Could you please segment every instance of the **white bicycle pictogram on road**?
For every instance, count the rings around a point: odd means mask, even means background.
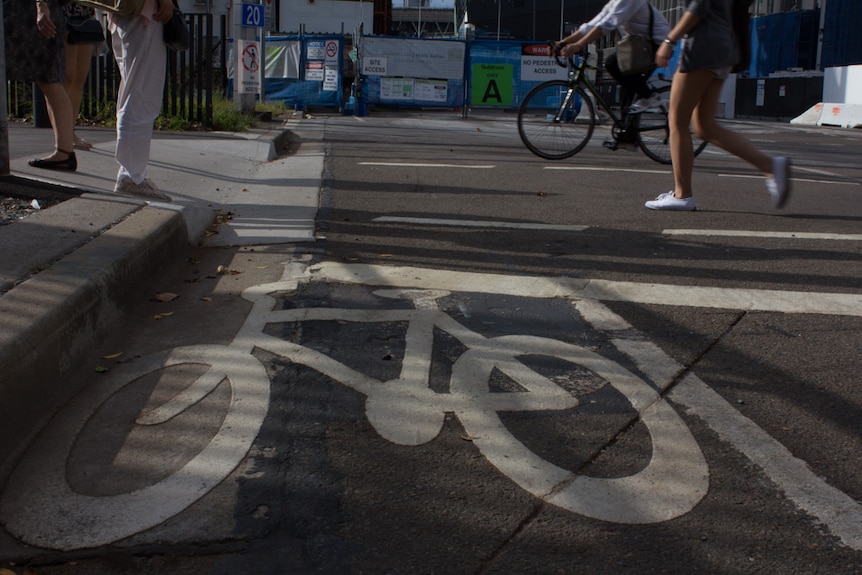
[[[271,382],[264,367],[251,353],[259,348],[309,367],[366,396],[366,417],[383,438],[400,445],[418,445],[431,441],[440,433],[447,413],[454,413],[479,451],[497,469],[529,493],[559,508],[605,521],[627,523],[654,523],[672,519],[691,511],[708,492],[708,467],[697,442],[678,414],[651,386],[621,365],[583,347],[553,339],[528,335],[482,336],[438,309],[437,300],[450,292],[418,289],[383,289],[373,292],[380,297],[411,300],[414,309],[368,310],[326,308],[275,310],[274,293],[295,288],[295,282],[284,281],[249,288],[242,295],[255,305],[230,345],[196,345],[167,350],[131,362],[64,408],[45,430],[13,473],[0,500],[0,521],[19,539],[35,546],[62,549],[94,547],[123,539],[156,526],[183,511],[228,477],[247,455],[268,412]],[[206,373],[160,406],[137,416],[136,425],[157,427],[193,407],[227,379],[231,392],[227,414],[209,443],[176,471],[146,487],[126,493],[100,496],[80,494],[70,487],[65,469],[76,440],[97,409],[124,387],[153,372],[183,365],[206,365]],[[579,399],[518,359],[527,356],[551,357],[585,368],[611,385],[628,400],[649,432],[653,453],[646,467],[629,476],[605,478],[575,474],[542,458],[519,441],[500,420],[499,412],[571,410]],[[407,326],[404,356],[399,376],[389,381],[376,380],[318,351],[264,333],[267,324],[304,321],[375,322],[405,322]],[[447,332],[466,348],[452,365],[448,393],[438,393],[429,387],[434,330]],[[520,392],[491,392],[489,382],[495,368],[522,387]]]

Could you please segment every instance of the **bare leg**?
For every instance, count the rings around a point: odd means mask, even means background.
[[[69,97],[73,118],[73,127],[80,109],[84,84],[88,76],[93,49],[92,45],[74,45],[66,44],[66,78],[64,87]],[[74,146],[83,149],[88,149],[92,147],[89,143],[74,135]]]
[[[714,73],[707,71],[696,71],[687,73],[677,72],[674,76],[671,89],[669,117],[671,154],[675,182],[674,197],[679,198],[687,198],[692,196],[692,177],[694,157],[690,128],[693,114],[714,79]]]
[[[62,83],[53,83],[37,82],[46,99],[47,109],[53,128],[56,148],[53,154],[43,159],[65,159],[73,150],[73,131],[74,119],[69,98]]]
[[[716,119],[718,99],[722,88],[723,80],[714,79],[708,87],[696,109],[694,117],[695,130],[698,136],[734,155],[754,166],[767,177],[772,177],[773,159],[758,149],[745,137],[721,126]]]

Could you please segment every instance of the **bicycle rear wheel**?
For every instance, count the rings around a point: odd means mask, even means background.
[[[668,117],[670,86],[666,86],[657,90],[661,97],[662,103],[657,107],[638,114],[634,117],[634,126],[638,135],[638,144],[646,155],[655,161],[664,164],[672,164],[670,148],[670,135]],[[692,139],[694,155],[699,155],[708,144],[704,141],[699,139],[692,133]]]
[[[524,98],[518,110],[518,129],[521,140],[530,151],[540,157],[551,160],[558,160],[570,157],[583,149],[593,133],[596,117],[593,103],[580,88],[572,88],[568,82],[561,80],[553,80],[534,87]]]

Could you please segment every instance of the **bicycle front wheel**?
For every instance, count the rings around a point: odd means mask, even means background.
[[[661,105],[638,114],[634,118],[634,126],[638,135],[638,144],[645,154],[656,162],[669,165],[672,161],[670,147],[670,134],[668,118],[670,87],[666,86],[658,90],[661,100]],[[699,155],[708,143],[691,134],[694,154]]]
[[[65,550],[100,547],[153,528],[185,510],[226,479],[247,455],[268,412],[270,383],[265,367],[247,351],[219,345],[201,345],[178,348],[146,356],[117,368],[98,382],[84,389],[47,425],[10,477],[0,499],[0,523],[19,540],[38,547]],[[78,452],[100,454],[91,458],[115,463],[94,463],[87,459],[84,473],[72,473],[71,457]],[[204,401],[224,380],[230,385],[229,396]],[[168,401],[141,415],[137,415],[143,401],[152,398]],[[78,474],[74,489],[69,479]],[[100,446],[98,438],[112,439]]]
[[[592,102],[581,88],[572,87],[567,81],[555,80],[540,84],[531,90],[522,100],[518,113],[518,129],[521,140],[530,151],[540,157],[551,160],[558,160],[570,157],[582,150],[592,135],[596,120],[595,110]]]

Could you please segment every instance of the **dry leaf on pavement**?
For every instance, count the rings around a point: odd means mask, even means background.
[[[162,302],[169,302],[176,299],[180,296],[174,293],[168,292],[158,292],[154,295],[156,300]]]
[[[242,273],[241,271],[235,270],[227,267],[223,265],[219,265],[216,270],[218,274],[223,275],[236,275]]]

